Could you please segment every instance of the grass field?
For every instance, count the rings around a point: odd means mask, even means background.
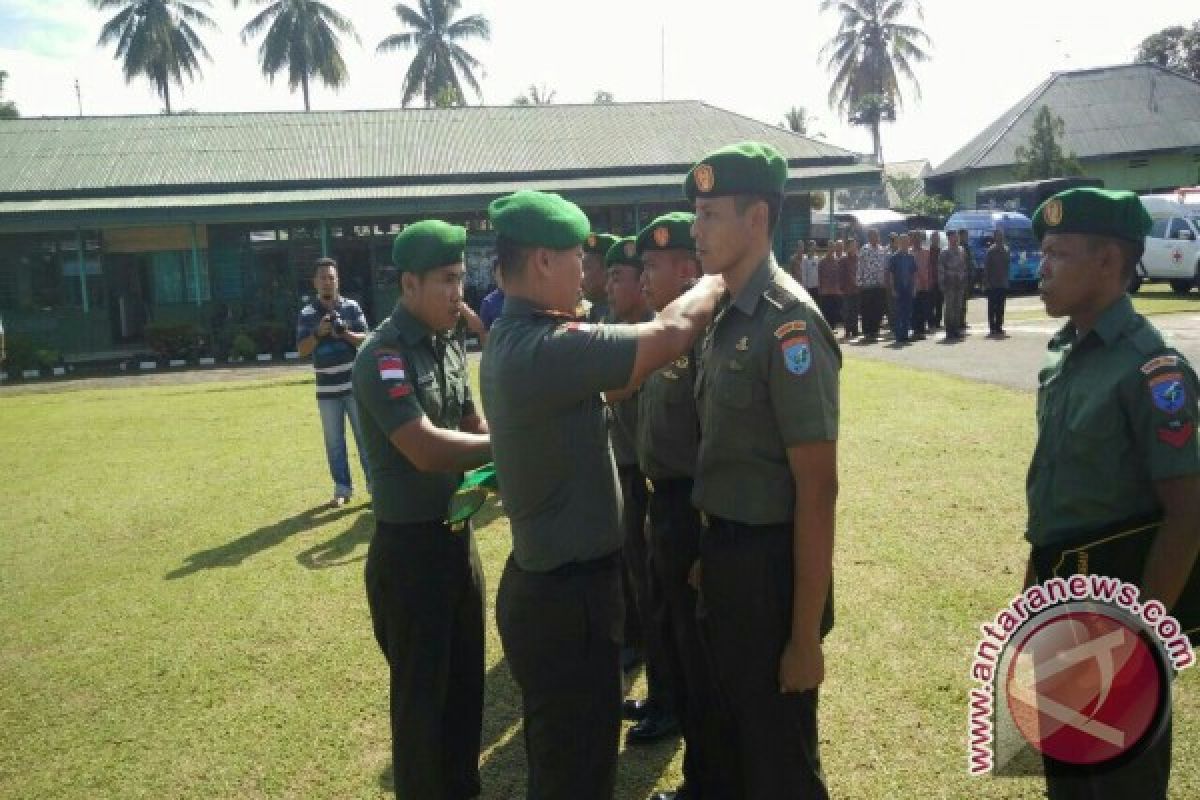
[[[1174,293],[1166,283],[1144,284],[1133,296],[1134,309],[1144,315],[1165,314],[1187,312],[1200,313],[1200,293],[1194,290],[1185,296]],[[1016,320],[1043,319],[1047,317],[1042,308],[1016,310],[1005,315],[1007,317]]]
[[[373,521],[361,498],[342,511],[321,510],[329,494],[311,385],[291,379],[0,397],[0,469],[6,477],[0,516],[0,798],[367,798],[387,795],[389,763],[385,669],[370,632],[361,573]],[[840,798],[1020,798],[1041,796],[1036,779],[968,779],[964,746],[967,669],[979,626],[1013,596],[1022,575],[1023,475],[1033,441],[1031,395],[853,359],[844,372],[842,479],[836,562],[837,626],[827,642],[828,677],[821,704],[823,754],[833,795]],[[489,628],[488,706],[483,734],[485,798],[520,798],[524,771],[518,700],[492,624]],[[1191,672],[1178,681],[1174,798],[1200,797],[1200,684]],[[675,743],[621,754],[618,798],[641,798],[679,778]],[[509,546],[506,523],[491,507],[478,534],[489,580],[489,605]]]

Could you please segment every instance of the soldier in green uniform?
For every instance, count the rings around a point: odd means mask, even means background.
[[[1117,577],[1140,586],[1143,602],[1156,598],[1179,619],[1185,629],[1194,624],[1195,588],[1189,581],[1200,544],[1200,444],[1197,440],[1197,377],[1185,358],[1167,344],[1155,326],[1135,311],[1126,290],[1140,257],[1151,220],[1133,193],[1083,188],[1066,191],[1047,200],[1034,214],[1034,228],[1043,252],[1041,293],[1048,315],[1070,320],[1050,341],[1047,362],[1040,372],[1037,408],[1038,438],[1027,479],[1028,519],[1027,538],[1032,547],[1026,583],[1082,572]],[[1161,737],[1135,758],[1119,765],[1073,766],[1045,759],[1049,798],[1165,798],[1170,770],[1170,720]]]
[[[715,735],[712,680],[696,623],[696,592],[689,580],[698,558],[703,521],[691,501],[700,430],[694,396],[697,370],[696,347],[646,379],[640,390],[636,450],[648,491],[650,594],[665,652],[669,686],[673,689],[674,706],[684,734],[683,783],[677,790],[656,793],[653,800],[690,800],[733,797],[735,793],[722,769],[727,764]],[[637,235],[637,249],[643,261],[643,286],[648,301],[658,311],[684,292],[700,277],[691,232],[694,214],[675,211],[656,218]]]
[[[646,667],[647,695],[645,700],[628,699],[623,706],[625,718],[637,721],[625,737],[630,745],[651,743],[678,732],[666,666],[662,638],[653,618],[649,580],[646,532],[647,493],[645,479],[639,468],[636,444],[638,424],[638,394],[637,390],[610,394],[607,398],[611,413],[610,435],[623,501],[622,525],[624,532],[622,555],[623,594],[626,608],[624,669],[629,673],[631,665],[627,654],[634,648],[640,650]],[[630,236],[615,240],[605,257],[610,322],[617,324],[637,324],[653,318],[641,286],[642,263],[637,251],[637,237]]]
[[[588,322],[596,323],[607,321],[609,308],[606,286],[607,279],[606,258],[608,252],[619,237],[612,234],[590,232],[584,242],[583,247],[584,252],[583,275],[581,286],[583,298],[587,305],[587,312],[583,315]]]
[[[786,160],[769,145],[746,142],[716,150],[695,165],[686,178],[685,193],[695,204],[694,236],[699,260],[705,274],[722,274],[728,290],[703,341],[696,392],[701,429],[693,501],[709,520],[700,544],[700,613],[727,722],[720,737],[737,763],[740,798],[826,798],[827,794],[818,751],[817,716],[818,688],[824,677],[822,641],[832,624],[832,559],[836,496],[840,351],[831,330],[806,293],[776,262],[770,247],[788,173]]]
[[[395,789],[399,799],[463,800],[480,795],[479,759],[484,687],[483,576],[471,529],[452,531],[443,520],[463,472],[490,460],[488,429],[472,398],[462,343],[450,336],[462,310],[464,228],[432,219],[408,225],[394,240],[393,259],[400,273],[401,297],[392,315],[370,334],[357,355],[352,374],[374,489],[372,502],[376,523],[365,566],[365,585],[374,631],[390,670],[390,711]]]
[[[497,593],[497,622],[509,667],[521,691],[528,770],[528,796],[531,800],[609,798],[613,796],[621,710],[620,640],[623,615],[619,571],[621,542],[620,501],[601,393],[639,384],[651,372],[685,354],[708,322],[721,287],[715,279],[703,281],[648,323],[620,326],[573,321],[571,314],[579,290],[588,220],[578,207],[554,194],[524,191],[494,200],[489,209],[507,294],[504,309],[486,344],[481,365],[481,389],[490,424],[500,493],[511,524],[513,547]]]

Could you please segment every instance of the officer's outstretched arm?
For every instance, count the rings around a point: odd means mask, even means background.
[[[649,375],[685,354],[711,321],[716,306],[725,289],[723,280],[717,276],[705,276],[690,289],[667,306],[652,321],[637,324],[637,350],[633,371],[627,388],[638,387]]]
[[[481,466],[491,460],[490,435],[438,428],[426,416],[422,415],[389,432],[389,439],[395,448],[400,452],[419,470],[426,472],[461,472]]]

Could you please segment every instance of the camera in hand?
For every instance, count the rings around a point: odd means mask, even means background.
[[[347,326],[340,316],[340,314],[335,310],[327,314],[325,318],[330,324],[333,334],[340,336],[347,331]]]

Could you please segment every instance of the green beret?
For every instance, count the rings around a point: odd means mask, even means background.
[[[418,274],[447,265],[463,262],[466,239],[466,228],[439,220],[423,220],[406,226],[393,240],[392,260],[399,272],[410,272]]]
[[[497,233],[520,244],[559,250],[565,250],[579,245],[587,239],[591,227],[588,218],[578,206],[556,194],[527,190],[523,190],[494,200],[488,207],[489,217]]]
[[[685,181],[685,195],[692,202],[699,196],[709,197],[741,195],[782,196],[788,173],[787,162],[777,150],[769,145],[756,142],[742,142],[721,148],[705,156],[689,172]]]
[[[619,237],[615,235],[607,233],[589,233],[583,244],[585,254],[592,254],[604,257],[613,244],[618,241]]]
[[[677,249],[691,251],[695,251],[695,243],[691,233],[691,228],[696,216],[690,212],[674,212],[658,216],[637,235],[637,251],[639,255],[649,250],[670,250]]]
[[[1039,241],[1048,233],[1070,233],[1109,236],[1142,245],[1153,221],[1136,194],[1129,191],[1106,190],[1090,187],[1081,187],[1060,192],[1043,202],[1033,214],[1034,233]]]
[[[640,271],[644,268],[637,249],[637,237],[630,236],[619,239],[611,246],[606,255],[605,260],[605,268],[622,265],[632,266]]]

